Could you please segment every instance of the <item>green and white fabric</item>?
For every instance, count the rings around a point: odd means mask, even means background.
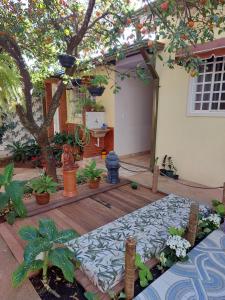
[[[164,247],[168,235],[167,233],[168,227],[172,226],[185,228],[187,225],[190,208],[191,199],[185,198],[171,194],[157,201],[103,226],[67,243],[67,245],[75,253],[75,257],[81,262],[81,269],[85,272],[88,277],[102,292],[106,292],[110,290],[122,279],[124,272],[125,241],[129,236],[133,236],[137,242],[137,252],[141,255],[143,260],[146,261],[160,252]]]

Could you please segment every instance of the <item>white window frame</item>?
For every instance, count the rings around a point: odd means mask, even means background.
[[[216,117],[225,117],[225,110],[223,111],[205,110],[195,110],[194,108],[194,104],[196,103],[193,99],[196,95],[196,89],[197,77],[190,77],[189,80],[188,100],[187,103],[187,116],[197,116]],[[220,81],[220,84],[222,84],[222,81]],[[212,74],[214,74],[215,70],[214,71]],[[224,72],[225,74],[225,69]],[[214,81],[214,76],[213,79]]]

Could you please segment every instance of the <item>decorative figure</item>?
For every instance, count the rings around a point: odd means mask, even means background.
[[[64,144],[63,147],[63,152],[61,158],[62,165],[63,167],[63,171],[69,171],[73,170],[77,167],[74,162],[74,158],[72,153],[72,149],[70,145],[68,144]]]
[[[119,167],[120,169],[119,159],[115,152],[114,151],[110,151],[106,158],[106,167],[108,171],[107,180],[108,182],[112,184],[116,184],[120,182],[119,175]]]
[[[67,144],[66,144],[64,145],[63,146],[63,152],[61,158],[63,173],[64,186],[64,190],[63,195],[66,197],[72,197],[76,195],[77,195],[76,178],[76,169],[79,167],[75,164],[71,146]]]

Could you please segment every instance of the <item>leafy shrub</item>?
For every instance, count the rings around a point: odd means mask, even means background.
[[[153,276],[150,270],[144,263],[141,258],[140,254],[136,254],[135,259],[135,265],[138,270],[139,278],[140,282],[140,286],[143,287],[149,286],[147,285],[150,283],[148,282],[153,280]]]
[[[54,182],[52,178],[46,175],[43,175],[38,178],[31,181],[31,186],[34,192],[35,193],[40,194],[45,193],[49,193],[49,194],[57,192],[56,191],[56,187],[59,185],[55,182]]]
[[[188,249],[191,247],[191,244],[185,239],[181,236],[184,234],[184,230],[180,228],[170,227],[168,230],[169,236],[166,242],[166,247],[160,254],[159,258],[161,265],[162,269],[164,267],[171,267],[175,262],[180,261],[185,261],[188,259],[187,254]]]
[[[76,178],[77,184],[83,184],[87,182],[87,179],[84,173],[84,169],[79,169],[76,174]]]
[[[68,134],[65,132],[55,133],[53,140],[53,143],[57,145],[61,145],[61,146],[65,144],[70,144],[68,145],[74,146],[76,145],[75,138],[76,137],[72,134]]]
[[[216,229],[218,229],[220,225],[221,219],[222,218],[218,215],[220,214],[211,214],[207,217],[201,217],[203,218],[199,219],[198,228],[197,238],[200,239],[204,238],[207,235]]]
[[[215,199],[213,200],[212,201],[212,205],[215,212],[222,218],[225,216],[225,205],[219,201]]]
[[[23,161],[23,163],[26,159],[27,150],[26,149],[26,144],[22,144],[19,142],[13,142],[12,144],[8,144],[7,147],[7,148],[12,155],[14,161],[17,162]]]
[[[135,191],[138,187],[138,183],[133,181],[134,182],[130,182],[132,183],[130,184],[132,189],[135,189]]]
[[[29,273],[42,269],[43,271],[42,275],[44,287],[50,292],[54,294],[57,298],[59,296],[56,292],[51,289],[48,284],[47,270],[49,265],[50,264],[57,267],[62,270],[62,272],[66,280],[73,283],[75,274],[74,273],[75,269],[72,261],[74,257],[74,253],[67,248],[61,246],[57,247],[59,243],[61,245],[77,237],[79,235],[73,230],[67,230],[59,231],[56,226],[53,220],[49,219],[39,219],[39,228],[31,226],[26,226],[22,227],[19,231],[19,236],[24,240],[28,242],[25,248],[24,253],[24,260],[19,266],[12,274],[12,281],[13,287],[18,287],[28,277]]]
[[[25,182],[21,181],[16,181],[12,180],[14,168],[14,164],[10,164],[5,167],[3,174],[0,174],[0,187],[4,187],[5,192],[0,192],[0,210],[3,214],[5,210],[6,212],[7,210],[6,219],[9,224],[13,224],[17,216],[22,217],[26,216],[26,209],[23,202],[24,188],[24,186]]]
[[[96,165],[96,161],[94,160],[93,160],[88,164],[86,165],[83,171],[84,176],[88,179],[91,180],[95,180],[99,179],[104,171],[103,169],[99,169],[95,166],[98,166]]]

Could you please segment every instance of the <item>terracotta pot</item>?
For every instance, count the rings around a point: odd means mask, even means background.
[[[35,195],[37,204],[41,205],[48,204],[50,200],[50,194],[46,192],[46,193],[39,194],[35,193],[33,194]]]
[[[99,188],[100,180],[101,179],[96,179],[98,180],[90,180],[89,183],[89,188],[91,189],[95,189]]]
[[[77,195],[76,177],[76,169],[69,171],[63,171],[63,175],[64,189],[63,195],[66,197],[73,197]]]

